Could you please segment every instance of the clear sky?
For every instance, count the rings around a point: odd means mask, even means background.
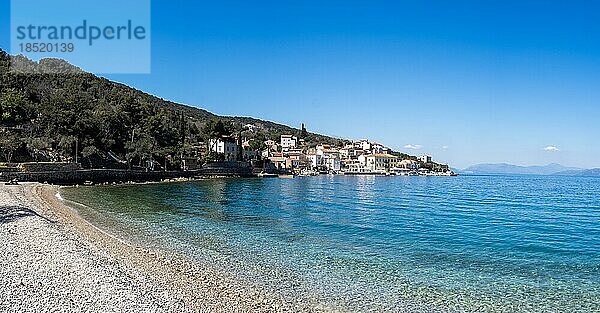
[[[600,168],[600,4],[596,1],[248,1],[176,1],[152,0],[152,75],[105,75],[110,79],[122,82],[163,98],[206,109],[217,114],[258,117],[298,127],[303,121],[310,131],[353,139],[370,138],[411,154],[429,153],[437,160],[458,167],[485,162],[506,162],[525,165],[556,163],[572,166]],[[0,48],[9,48],[7,0],[0,0]]]

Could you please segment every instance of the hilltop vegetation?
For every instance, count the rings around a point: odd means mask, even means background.
[[[165,167],[178,168],[183,157],[203,158],[207,140],[216,133],[206,124],[210,121],[221,121],[227,131],[252,140],[257,149],[263,140],[269,139],[278,140],[281,134],[300,134],[299,130],[280,124],[247,117],[230,117],[218,116],[204,110],[167,101],[132,88],[85,72],[61,60],[49,59],[37,63],[20,56],[12,57],[0,49],[0,159],[9,162],[40,161],[73,161],[77,150],[77,158],[85,167],[103,167],[143,165],[145,161],[153,160]],[[303,135],[307,144],[326,143],[336,145],[342,143],[340,139],[309,133]],[[11,62],[18,65],[22,72],[10,71]],[[243,127],[248,124],[253,125],[252,130]]]

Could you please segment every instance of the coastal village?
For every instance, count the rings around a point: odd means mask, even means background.
[[[0,181],[34,181],[64,184],[168,180],[181,178],[228,177],[282,177],[329,175],[441,176],[457,176],[447,165],[434,162],[429,155],[414,156],[394,151],[382,144],[365,139],[354,141],[329,139],[329,143],[315,143],[315,137],[310,137],[304,126],[295,134],[281,134],[278,141],[272,139],[262,140],[264,136],[253,132],[265,132],[254,125],[248,124],[241,127],[244,131],[232,132],[230,127],[224,127],[221,133],[211,131],[212,127],[209,122],[202,133],[210,134],[206,139],[189,146],[188,153],[180,155],[180,166],[167,168],[155,158],[141,159],[137,165],[120,159],[113,154],[107,154],[108,166],[100,168],[85,168],[84,163],[78,162],[77,144],[74,157],[64,160],[51,160],[39,162],[0,163]],[[221,128],[217,121],[215,130]],[[277,134],[269,134],[273,139]],[[302,137],[312,138],[307,140]]]
[[[349,140],[308,132],[305,125],[295,128],[269,121],[248,117],[219,116],[205,110],[175,103],[93,75],[41,76],[32,81],[27,75],[17,75],[0,70],[0,79],[3,83],[0,91],[0,181],[33,181],[65,184],[138,181],[143,182],[179,178],[278,176],[282,175],[309,176],[322,174],[361,175],[454,176],[448,166],[434,161],[429,155],[413,156],[399,152],[372,140]],[[0,49],[0,68],[10,68],[10,64],[23,64],[42,73],[46,62],[37,63],[20,56],[12,57]],[[72,68],[67,62],[59,62],[62,67]],[[45,86],[52,86],[56,90],[50,93]]]
[[[253,149],[248,139],[231,136],[223,136],[210,140],[209,145],[211,152],[221,154],[224,162],[243,161],[250,162],[259,160],[263,162],[263,175],[274,171],[301,176],[312,176],[320,174],[359,175],[394,175],[417,176],[455,176],[456,174],[449,169],[448,165],[433,163],[431,155],[423,155],[419,157],[411,157],[405,154],[395,153],[388,147],[382,144],[365,139],[346,143],[339,146],[334,146],[324,143],[311,146],[304,141],[299,135],[289,134],[282,134],[279,141],[271,140],[265,140],[263,149]],[[252,129],[254,125],[246,125],[245,129]],[[304,124],[301,129],[305,131]]]

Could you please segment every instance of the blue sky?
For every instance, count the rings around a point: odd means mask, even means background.
[[[104,75],[166,99],[199,107],[220,114],[258,117],[298,127],[303,121],[310,131],[354,139],[367,138],[382,142],[398,150],[415,154],[430,153],[436,160],[460,167],[485,162],[506,162],[524,165],[558,163],[571,166],[600,167],[600,147],[597,138],[600,133],[600,5],[593,1],[249,1],[173,1],[153,0],[152,5],[152,75]],[[7,0],[0,0],[0,47],[7,49],[9,45]]]

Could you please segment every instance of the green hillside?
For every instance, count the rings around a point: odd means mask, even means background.
[[[209,135],[203,128],[209,120],[222,120],[230,131],[256,141],[268,139],[278,140],[280,134],[298,134],[299,130],[288,126],[248,117],[234,117],[218,116],[205,110],[176,103],[159,98],[127,86],[84,72],[62,60],[48,59],[35,63],[21,56],[13,57],[0,49],[0,160],[16,162],[33,161],[72,161],[75,157],[75,150],[81,163],[87,167],[109,167],[124,163],[141,165],[145,160],[154,159],[171,167],[178,167],[181,157],[201,157],[201,148]],[[308,144],[324,143],[339,144],[340,139],[309,133],[304,137]],[[247,124],[255,126],[252,131],[242,128]],[[21,73],[13,68],[23,69]],[[13,71],[9,71],[12,61]]]

